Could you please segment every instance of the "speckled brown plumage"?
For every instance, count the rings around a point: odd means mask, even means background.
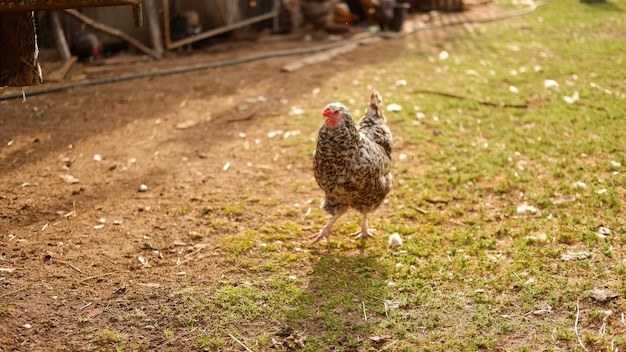
[[[340,103],[333,103],[326,106],[323,113],[326,119],[324,125],[320,128],[316,150],[313,157],[313,170],[316,181],[325,194],[325,199],[321,207],[333,215],[329,222],[320,233],[312,236],[314,243],[330,235],[333,223],[351,207],[363,214],[361,229],[355,234],[361,237],[371,236],[367,227],[367,214],[378,208],[392,188],[391,163],[392,137],[382,110],[382,99],[379,93],[375,91],[371,94],[368,110],[356,126],[348,109]]]

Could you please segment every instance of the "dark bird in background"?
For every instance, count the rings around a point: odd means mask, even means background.
[[[202,27],[199,14],[195,11],[186,11],[179,13],[174,13],[170,20],[170,24],[171,40],[176,41],[200,34],[202,31]]]
[[[173,42],[192,37],[201,33],[203,30],[201,19],[198,12],[193,10],[185,10],[183,6],[183,0],[174,0],[169,2],[169,14],[170,38]],[[191,51],[193,46],[190,44],[186,46],[186,50]],[[193,2],[187,2],[188,5]],[[181,51],[182,47],[178,50]]]
[[[326,226],[317,234],[311,236],[313,244],[333,233],[331,229],[336,220],[351,207],[362,214],[361,229],[352,235],[363,238],[372,236],[367,226],[367,215],[378,208],[392,188],[391,162],[392,140],[391,130],[385,125],[386,121],[382,108],[382,96],[376,91],[372,91],[370,102],[366,113],[356,125],[348,109],[340,103],[330,103],[323,109],[324,123],[320,129],[315,152],[313,156],[313,173],[316,181],[325,194],[325,199],[321,207],[332,215]]]
[[[351,12],[358,17],[357,23],[370,23],[379,25],[381,30],[387,30],[394,16],[394,8],[396,4],[396,0],[345,0]]]
[[[312,25],[314,30],[319,33],[332,24],[334,11],[336,6],[339,2],[339,0],[302,0],[301,5],[301,11],[303,19],[308,23]]]
[[[381,30],[384,31],[389,29],[389,25],[393,19],[394,15],[394,8],[396,4],[396,0],[365,0],[361,2],[369,3],[371,7],[368,8],[368,13],[371,17],[374,22],[379,25]]]
[[[97,35],[83,28],[76,32],[72,37],[70,48],[71,53],[76,56],[82,61],[87,60],[92,60],[100,52],[101,48],[101,44],[100,40]]]

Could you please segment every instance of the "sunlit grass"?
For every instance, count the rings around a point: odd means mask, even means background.
[[[239,158],[253,165],[240,171],[233,190],[206,194],[203,202],[167,204],[169,215],[197,223],[193,241],[216,241],[204,261],[223,255],[227,264],[221,281],[210,287],[193,286],[173,292],[155,308],[164,321],[156,328],[165,341],[207,350],[241,348],[233,337],[255,350],[277,349],[326,350],[472,351],[477,350],[580,350],[587,349],[613,351],[626,348],[626,270],[625,175],[626,99],[623,49],[626,45],[626,25],[623,1],[589,5],[577,2],[554,1],[525,16],[490,24],[476,24],[472,31],[443,43],[450,56],[446,60],[414,48],[401,50],[388,62],[339,71],[321,86],[313,100],[294,101],[305,113],[269,117],[259,121],[256,132],[263,141],[242,151],[233,146]],[[329,216],[318,208],[322,195],[311,175],[311,155],[320,119],[312,118],[326,102],[341,100],[358,115],[363,112],[370,87],[381,91],[385,102],[402,105],[402,111],[386,113],[396,142],[393,157],[394,189],[380,209],[369,217],[377,237],[369,240],[362,254],[358,242],[346,236],[358,226],[359,216],[350,212],[337,223],[329,243],[309,246],[305,238],[323,227]],[[93,340],[100,345],[114,344],[120,335],[103,329]],[[387,235],[397,231],[405,240],[402,248],[387,250]],[[610,290],[615,295],[602,302],[590,297],[590,289]],[[300,131],[289,138],[266,138],[268,130]],[[496,107],[479,102],[526,104],[522,107]],[[612,230],[604,239],[597,235],[601,226]],[[423,91],[447,92],[462,97],[454,98]],[[585,253],[580,259],[568,260],[571,253]],[[546,80],[557,81],[559,87],[546,87]]]

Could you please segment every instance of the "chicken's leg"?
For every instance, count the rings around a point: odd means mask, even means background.
[[[354,236],[357,238],[362,238],[373,237],[372,233],[373,229],[368,229],[367,224],[367,213],[363,213],[363,218],[362,222],[361,229],[352,234],[352,236]]]
[[[325,238],[328,240],[329,237],[332,232],[331,228],[334,223],[339,217],[345,213],[345,211],[343,212],[338,212],[333,215],[325,227],[317,234],[315,234],[309,237],[309,239],[312,239],[311,244],[315,244],[316,243],[323,238]]]

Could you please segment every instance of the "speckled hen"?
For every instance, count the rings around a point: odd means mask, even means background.
[[[392,188],[391,162],[392,136],[383,113],[381,96],[377,91],[373,91],[370,98],[370,103],[365,115],[356,125],[348,109],[340,103],[329,103],[322,112],[326,120],[320,129],[316,149],[313,158],[314,176],[319,186],[325,193],[325,199],[321,207],[332,215],[328,223],[319,233],[311,236],[313,244],[324,238],[328,238],[331,233],[331,229],[336,220],[351,207],[363,215],[361,227],[354,235],[364,238],[372,236],[367,226],[367,214],[378,208]]]

